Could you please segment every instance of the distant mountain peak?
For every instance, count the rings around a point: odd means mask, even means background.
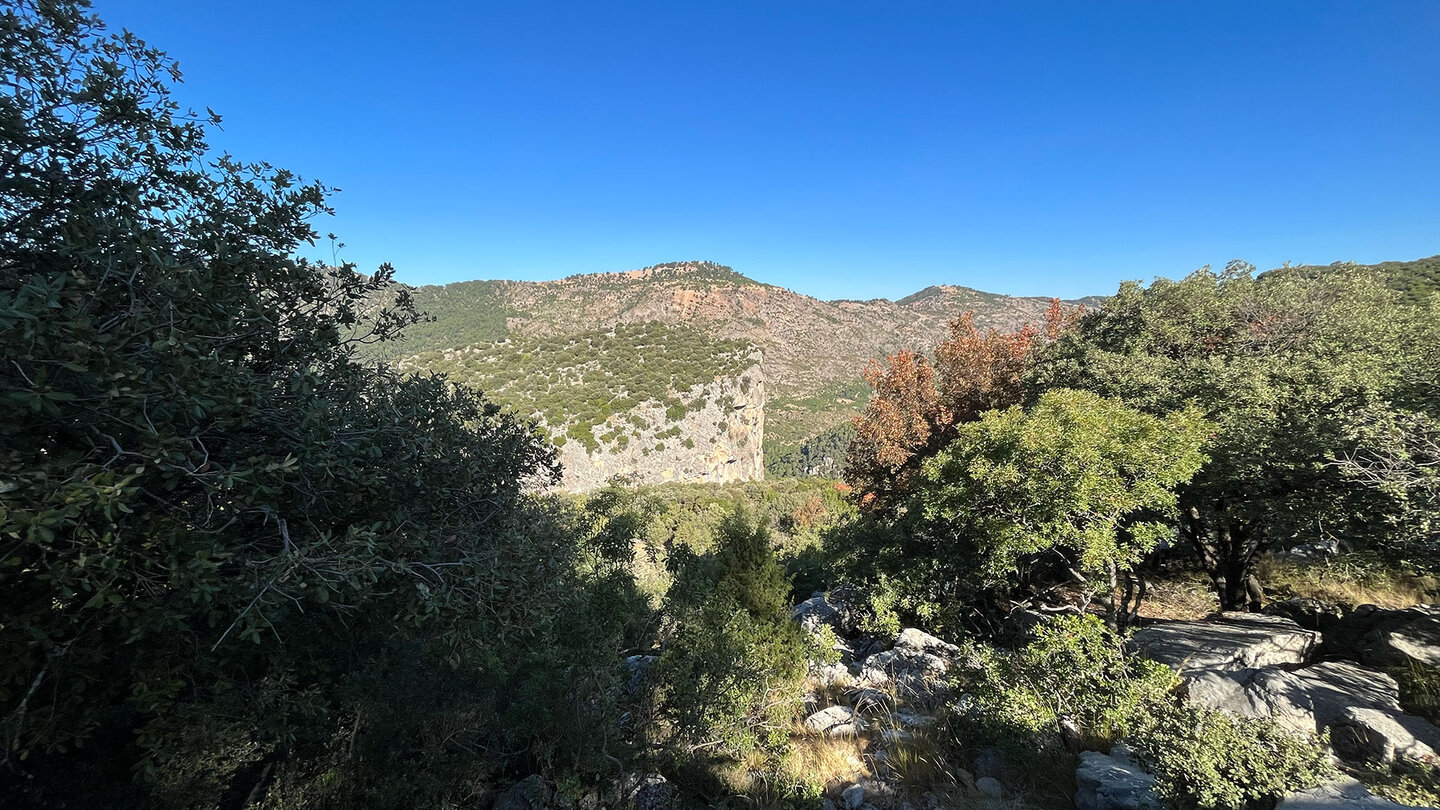
[[[628,271],[576,274],[563,278],[562,282],[573,284],[622,284],[633,281],[666,282],[676,282],[709,286],[769,286],[743,275],[729,266],[709,261],[691,261],[668,262]]]

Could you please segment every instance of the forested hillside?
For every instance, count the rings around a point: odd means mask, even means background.
[[[866,387],[860,377],[866,363],[898,350],[932,347],[947,333],[950,321],[960,312],[972,311],[979,327],[1008,329],[1040,318],[1050,299],[1009,297],[955,286],[934,286],[899,301],[822,301],[748,278],[728,267],[710,262],[675,262],[627,272],[576,275],[549,282],[481,281],[410,289],[417,309],[431,316],[394,342],[368,347],[369,356],[406,362],[411,369],[433,361],[450,369],[442,351],[512,339],[551,342],[619,324],[657,324],[698,329],[722,341],[743,341],[760,349],[771,402],[767,415],[767,458],[815,451],[802,449],[805,442],[857,416]],[[771,465],[772,472],[788,474],[799,467],[787,461]],[[519,389],[511,384],[501,399],[511,399]]]
[[[676,262],[625,272],[578,275],[550,282],[486,281],[412,289],[417,308],[436,319],[415,329],[395,344],[379,348],[388,357],[500,339],[505,336],[555,338],[613,324],[658,322],[666,325],[701,327],[718,338],[746,340],[763,350],[766,372],[778,396],[808,396],[831,382],[856,379],[866,361],[900,349],[934,346],[957,311],[974,311],[981,327],[1010,328],[1039,317],[1050,299],[1007,297],[954,286],[932,287],[901,301],[822,301],[748,278],[730,268],[710,262]]]
[[[1408,261],[1388,261],[1373,265],[1359,265],[1348,262],[1339,262],[1326,266],[1303,265],[1294,267],[1295,271],[1307,274],[1316,274],[1341,270],[1348,267],[1362,267],[1378,272],[1387,280],[1387,284],[1401,293],[1403,300],[1413,304],[1423,304],[1440,290],[1440,255]]]

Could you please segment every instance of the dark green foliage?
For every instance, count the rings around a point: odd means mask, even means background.
[[[1336,775],[1324,747],[1315,740],[1292,735],[1267,718],[1239,718],[1227,713],[1188,704],[1168,705],[1143,719],[1133,738],[1137,759],[1156,776],[1155,791],[1167,806],[1181,810],[1228,810],[1235,808],[1271,806],[1281,795],[1311,787]]]
[[[835,545],[853,543],[845,552],[855,576],[889,576],[902,591],[903,602],[959,610],[1024,587],[1037,559],[1055,555],[1089,577],[1091,594],[1114,589],[1118,573],[1129,570],[1163,538],[1175,506],[1174,486],[1189,479],[1204,459],[1199,450],[1209,427],[1193,413],[1185,410],[1160,419],[1131,409],[1120,402],[1084,392],[1062,390],[1045,393],[1033,408],[985,412],[978,420],[957,426],[955,439],[922,467],[899,518],[834,534]]]
[[[507,317],[518,315],[506,305],[501,288],[502,282],[488,281],[468,281],[439,286],[425,286],[408,290],[414,306],[425,317],[409,327],[393,341],[369,347],[361,353],[368,357],[395,359],[432,348],[462,346],[505,340],[507,333]],[[398,291],[394,285],[379,289],[372,299],[379,301],[389,301]]]
[[[847,430],[854,418],[860,415],[871,392],[869,383],[859,378],[830,382],[809,396],[774,396],[766,402],[766,427],[764,443],[767,475],[803,475],[798,456],[807,456],[823,464],[823,451]],[[835,457],[837,467],[844,459],[848,444]],[[805,449],[810,443],[816,443],[812,450]],[[836,472],[820,473],[834,476]]]
[[[797,448],[777,450],[771,444],[767,431],[766,443],[765,468],[767,477],[833,476],[839,473],[848,449],[855,435],[853,425],[847,421],[834,426],[803,442]]]
[[[364,308],[391,275],[387,267],[372,278],[291,258],[317,236],[307,221],[325,210],[325,189],[268,166],[209,159],[202,125],[170,99],[174,65],[128,34],[108,38],[78,4],[21,2],[7,6],[0,29],[0,70],[18,86],[0,108],[0,403],[0,715],[8,765],[0,796],[28,773],[71,806],[239,806],[251,792],[293,805],[433,806],[464,798],[488,772],[508,764],[585,769],[604,759],[611,725],[594,725],[615,692],[624,624],[614,616],[633,590],[564,509],[526,494],[526,485],[555,477],[554,453],[532,428],[476,394],[436,377],[410,377],[356,360],[360,344],[391,339],[413,316],[403,295],[394,310]]]
[[[802,705],[801,690],[810,646],[807,634],[789,619],[790,585],[771,548],[769,530],[755,524],[741,511],[721,522],[712,550],[701,556],[682,548],[670,559],[674,580],[666,599],[667,632],[657,670],[663,716],[671,727],[675,741],[687,754],[705,748],[724,755],[742,756],[757,748],[774,749],[782,746]]]
[[[1346,476],[1333,462],[1355,453],[1356,416],[1434,407],[1413,379],[1435,380],[1436,362],[1424,336],[1435,334],[1436,310],[1403,307],[1380,275],[1362,268],[1339,268],[1319,275],[1284,268],[1255,279],[1252,266],[1233,262],[1222,274],[1200,271],[1180,281],[1158,280],[1148,288],[1129,283],[1046,351],[1030,378],[1034,391],[1073,386],[1116,397],[1148,412],[1162,415],[1193,404],[1217,425],[1207,449],[1210,460],[1181,494],[1185,534],[1203,558],[1225,609],[1255,606],[1260,600],[1253,565],[1266,548],[1336,536],[1360,543],[1393,532],[1397,517],[1386,497]]]
[[[1013,653],[990,653],[975,690],[980,723],[971,733],[1028,755],[1037,749],[1047,749],[1045,756],[1066,758],[1057,733],[1063,720],[1088,744],[1102,747],[1123,737],[1134,749],[1139,761],[1156,776],[1156,792],[1169,807],[1211,810],[1256,806],[1290,791],[1306,788],[1333,774],[1324,748],[1317,740],[1287,735],[1272,721],[1260,718],[1238,719],[1226,713],[1187,704],[1173,695],[1180,681],[1165,665],[1126,656],[1119,639],[1092,616],[1061,617],[1037,628],[1034,640]]]
[[[994,651],[985,656],[985,670],[975,692],[986,721],[1022,734],[1021,745],[1032,735],[1056,730],[1062,718],[1071,721],[1085,738],[1098,742],[1114,741],[1135,731],[1144,718],[1173,703],[1173,693],[1181,682],[1167,666],[1125,654],[1117,636],[1094,616],[1062,616],[1038,626],[1031,641],[1016,651]]]
[[[1347,262],[1339,262],[1326,266],[1300,266],[1282,269],[1288,272],[1294,272],[1313,277],[1332,272],[1344,272],[1360,269],[1376,271],[1383,276],[1389,286],[1398,292],[1403,303],[1425,307],[1440,289],[1440,255],[1409,261],[1392,261],[1371,265],[1358,265]]]

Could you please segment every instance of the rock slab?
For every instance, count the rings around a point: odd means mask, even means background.
[[[1075,806],[1080,810],[1153,810],[1162,806],[1154,792],[1154,777],[1146,772],[1133,761],[1127,748],[1122,744],[1116,744],[1109,755],[1092,751],[1083,752],[1076,774],[1078,788],[1074,798]]]
[[[1204,670],[1232,671],[1272,666],[1301,664],[1308,660],[1320,641],[1320,633],[1303,628],[1288,618],[1251,613],[1225,612],[1217,619],[1166,622],[1145,627],[1134,634],[1129,643],[1134,652],[1169,666],[1183,675]]]

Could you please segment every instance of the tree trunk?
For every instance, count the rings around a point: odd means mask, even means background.
[[[1256,565],[1264,545],[1260,532],[1256,527],[1244,521],[1232,519],[1224,513],[1223,506],[1215,510],[1219,518],[1211,522],[1196,505],[1191,504],[1182,511],[1182,532],[1197,550],[1223,611],[1260,611],[1264,596],[1256,571]]]

